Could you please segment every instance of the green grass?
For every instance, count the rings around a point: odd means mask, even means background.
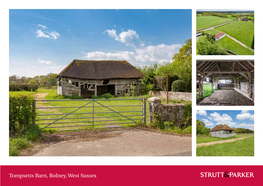
[[[216,29],[226,33],[240,41],[246,45],[246,46],[251,47],[253,46],[254,34],[254,24],[253,22],[241,21],[235,21],[235,22],[216,28]]]
[[[207,28],[217,25],[225,23],[234,20],[231,18],[225,18],[214,16],[200,16],[196,17],[196,20],[197,30],[201,30]]]
[[[233,40],[226,36],[217,42],[219,43],[219,44],[226,49],[231,51],[238,55],[252,55],[255,53],[250,50],[242,46]]]
[[[231,139],[235,139],[245,136],[243,135],[237,135],[230,137],[226,138],[212,137],[209,136],[205,137],[198,137],[197,136],[196,141],[197,145],[199,143],[205,143],[209,142],[218,141]]]
[[[212,93],[211,87],[211,83],[204,83],[203,86],[203,98],[210,96],[213,92]],[[199,89],[197,89],[197,96],[199,93]],[[213,86],[213,91],[215,91],[215,86]]]
[[[212,30],[207,30],[206,32],[211,35],[214,35],[220,32],[214,29],[210,29]]]
[[[9,91],[9,96],[25,95],[33,95],[37,93],[38,92],[28,91]]]
[[[238,141],[220,144],[211,145],[209,146],[197,147],[196,151],[196,155],[199,156],[254,156],[254,136],[252,136],[242,140],[238,140]]]

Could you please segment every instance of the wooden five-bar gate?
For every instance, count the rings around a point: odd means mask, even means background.
[[[77,130],[90,128],[109,127],[123,127],[128,125],[132,125],[136,124],[140,122],[146,123],[146,100],[142,98],[133,98],[129,99],[80,99],[58,100],[35,100],[36,123],[42,128],[47,129],[53,129],[61,131],[68,130]]]

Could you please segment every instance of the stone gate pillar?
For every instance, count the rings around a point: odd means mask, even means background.
[[[154,118],[154,113],[158,111],[158,108],[161,104],[161,98],[156,97],[152,97],[148,99],[149,107],[149,124],[151,124]]]

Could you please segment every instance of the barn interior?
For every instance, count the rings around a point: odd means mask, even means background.
[[[254,60],[197,60],[196,72],[197,98],[197,105],[212,105],[239,106],[254,105]],[[206,91],[210,91],[213,93],[209,96],[205,97]],[[207,87],[207,85],[211,85],[211,89]]]

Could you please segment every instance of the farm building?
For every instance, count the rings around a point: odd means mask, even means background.
[[[216,41],[218,41],[224,37],[225,37],[225,33],[221,32],[216,34],[213,36],[213,39]]]
[[[218,105],[233,106],[238,105],[243,106],[250,105],[254,105],[254,60],[199,60],[197,62],[197,74],[196,72],[198,94],[197,95],[197,105]],[[209,96],[204,98],[203,91],[204,93],[204,83],[205,79],[210,81],[208,82],[212,85],[210,90],[214,93]],[[206,79],[207,77],[210,79]],[[216,90],[213,92],[215,88]]]
[[[93,94],[96,96],[100,96],[104,94],[109,93],[113,95],[120,95],[129,94],[133,91],[140,92],[141,86],[141,79],[145,75],[126,61],[100,60],[78,60],[74,59],[71,63],[60,72],[57,77],[57,93],[66,96],[78,95],[87,98],[91,98]]]
[[[219,137],[224,138],[234,136],[234,129],[230,128],[229,126],[225,124],[226,125],[218,125],[212,129],[210,131],[210,135],[214,137]]]

